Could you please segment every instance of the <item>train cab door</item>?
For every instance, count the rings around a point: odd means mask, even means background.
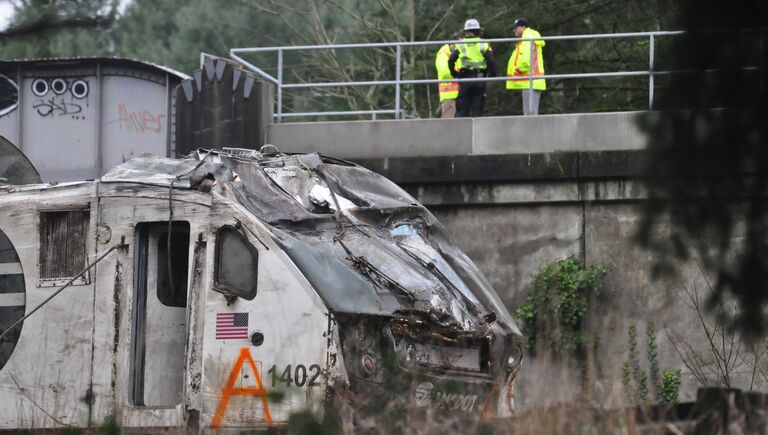
[[[185,348],[187,325],[187,297],[190,257],[190,223],[183,221],[172,222],[142,222],[135,226],[133,273],[133,299],[129,365],[130,369],[129,393],[131,405],[151,408],[175,407],[183,402],[185,363]]]
[[[100,186],[99,233],[104,236],[99,243],[109,246],[115,243],[124,243],[125,247],[106,257],[98,272],[101,285],[99,314],[103,332],[98,331],[97,355],[94,364],[97,368],[97,398],[112,397],[96,408],[94,420],[101,421],[114,416],[118,425],[126,429],[145,427],[163,428],[184,426],[187,416],[185,411],[190,391],[186,386],[191,377],[188,372],[192,335],[189,325],[196,322],[194,295],[198,294],[205,272],[206,241],[203,236],[208,230],[210,215],[210,198],[197,192],[174,191],[173,221],[169,222],[168,199],[161,197],[168,189],[139,186],[126,186],[119,183],[104,183]],[[126,190],[130,188],[135,190],[126,198]],[[202,272],[194,274],[198,267]]]

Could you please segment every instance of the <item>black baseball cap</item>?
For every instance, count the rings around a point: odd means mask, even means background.
[[[513,24],[513,27],[523,26],[528,27],[529,25],[529,21],[525,18],[521,17],[517,17],[519,18],[516,18]]]

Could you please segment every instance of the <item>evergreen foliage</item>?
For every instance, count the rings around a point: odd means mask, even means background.
[[[0,50],[4,59],[14,59],[109,55],[113,50],[113,31],[117,15],[118,0],[15,0],[14,5],[14,14],[5,33],[4,37],[0,37]]]
[[[17,10],[5,37],[0,40],[0,49],[6,58],[26,58],[112,55],[151,61],[189,73],[198,66],[200,51],[227,57],[229,48],[240,47],[435,40],[445,40],[471,17],[479,19],[487,38],[514,37],[511,24],[517,16],[526,16],[544,36],[568,34],[603,33],[667,29],[669,19],[679,12],[672,0],[660,0],[641,4],[629,1],[572,0],[522,1],[513,4],[496,0],[461,2],[454,0],[414,0],[363,2],[356,0],[166,0],[162,1],[132,0],[126,3],[122,13],[118,13],[119,0],[13,0]],[[362,49],[285,53],[284,78],[288,83],[334,81],[393,80],[395,76],[395,49]],[[582,112],[641,109],[647,106],[647,78],[552,80],[542,102],[542,113]],[[548,72],[559,73],[648,69],[648,43],[647,39],[586,41],[551,41],[545,48],[544,56]],[[331,110],[394,109],[395,90],[392,86],[292,90],[284,95],[285,112]],[[401,91],[401,105],[410,116],[434,117],[438,109],[436,85],[404,85]],[[402,79],[435,79],[434,58],[437,46],[404,48],[402,54]],[[488,84],[487,115],[520,114],[520,92],[505,91],[503,82]],[[494,45],[500,75],[505,75],[507,62],[514,48],[512,43]],[[276,55],[250,55],[248,59],[276,76]],[[33,32],[15,32],[27,28]]]

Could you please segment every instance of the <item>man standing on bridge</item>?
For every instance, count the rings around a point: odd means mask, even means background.
[[[455,82],[438,83],[439,95],[439,100],[441,104],[441,118],[454,118],[456,114],[456,101],[459,91],[459,84]],[[452,51],[456,49],[455,44],[445,44],[438,50],[435,61],[435,65],[437,70],[437,76],[438,80],[445,80],[453,78],[448,61],[451,55]],[[457,32],[451,35],[451,40],[455,41],[460,40],[462,35]]]
[[[541,91],[546,90],[546,79],[534,77],[544,74],[544,62],[542,54],[542,49],[545,44],[543,40],[518,41],[508,63],[507,76],[514,79],[506,81],[506,90],[523,90],[523,115],[538,115]],[[529,23],[527,19],[520,17],[514,21],[513,26],[516,37],[527,38],[541,38],[540,33],[529,27]]]
[[[464,38],[461,42],[456,44],[457,50],[453,51],[449,60],[449,67],[452,75],[461,79],[468,78],[496,77],[496,64],[492,49],[487,42],[474,42],[480,40],[481,28],[477,19],[468,19],[464,27]],[[476,82],[463,82],[459,84],[459,92],[456,103],[457,117],[479,117],[483,115],[486,86],[484,81]],[[456,62],[460,60],[460,69],[456,70]]]

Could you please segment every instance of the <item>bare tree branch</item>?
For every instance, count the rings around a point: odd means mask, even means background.
[[[726,301],[721,298],[717,301],[717,312],[713,318],[705,314],[697,284],[694,280],[693,289],[681,285],[681,290],[685,297],[679,297],[687,306],[694,311],[699,325],[706,339],[707,351],[696,349],[689,343],[689,338],[685,339],[665,328],[665,332],[673,346],[687,368],[702,386],[721,385],[729,388],[733,387],[733,376],[740,367],[751,365],[751,372],[750,390],[754,385],[754,380],[757,373],[762,373],[759,368],[765,355],[768,351],[768,342],[764,342],[762,347],[751,346],[749,352],[746,356],[742,350],[743,340],[739,333],[727,331],[722,320],[729,308]],[[702,271],[702,275],[711,292],[712,288],[709,281]]]
[[[431,29],[428,32],[424,40],[430,40],[435,31],[442,26],[444,21],[449,15],[458,2],[458,0],[454,0],[452,3],[445,11],[435,23]]]

